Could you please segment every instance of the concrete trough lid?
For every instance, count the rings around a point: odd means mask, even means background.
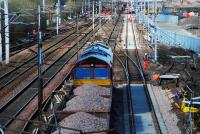
[[[182,63],[185,62],[183,63],[187,62],[191,64],[194,63],[194,62],[191,56],[186,56],[188,55],[184,56],[169,56],[176,62]]]
[[[184,58],[184,59],[188,58],[189,59],[192,57],[190,56],[171,56],[171,58],[176,59]]]
[[[180,74],[167,74],[165,75],[160,75],[159,78],[164,79],[178,79],[180,76]]]

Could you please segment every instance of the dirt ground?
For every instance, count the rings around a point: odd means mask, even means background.
[[[149,66],[149,71],[146,72],[148,75],[150,81],[148,82],[155,84],[155,82],[152,78],[154,73],[158,73],[160,75],[169,74],[171,73],[180,74],[180,77],[178,87],[176,86],[175,81],[164,81],[161,86],[162,86],[162,89],[170,91],[172,95],[174,95],[178,92],[183,93],[183,91],[187,93],[188,100],[189,98],[189,91],[187,87],[187,85],[192,89],[193,93],[192,92],[192,97],[195,97],[200,96],[200,91],[199,93],[200,85],[200,66],[199,68],[200,62],[200,57],[192,51],[179,48],[171,47],[160,44],[158,48],[158,61],[155,65],[155,63],[151,62]],[[178,109],[176,104],[181,104],[181,100],[179,100],[174,97],[173,96],[172,100],[173,112],[175,112],[178,117],[182,122],[177,125],[183,128],[185,124],[184,123],[187,117],[187,114],[184,114],[179,108]],[[195,131],[200,131],[200,120],[200,112],[198,112],[192,114],[194,121],[194,127]],[[154,57],[154,50],[149,47],[145,47],[149,49],[147,50],[150,54],[152,60]],[[174,59],[170,56],[188,56],[191,58],[180,58]],[[158,84],[157,81],[156,84]],[[145,44],[148,46],[146,43]],[[199,106],[194,106],[197,107]]]

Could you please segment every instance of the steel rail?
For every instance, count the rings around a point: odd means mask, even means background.
[[[29,60],[27,61],[29,62],[22,63],[24,64],[19,66],[21,67],[17,67],[12,70],[3,76],[1,80],[0,81],[0,90],[1,90],[7,86],[21,76],[25,74],[28,70],[33,69],[33,67],[36,67],[37,63],[37,56],[34,56],[34,58],[32,58]],[[57,50],[62,47],[62,44],[65,44],[66,39],[62,41],[57,44],[58,43],[54,44],[54,47],[57,45],[60,45],[52,50],[53,51],[47,52],[46,50],[44,51],[48,53],[46,54],[47,53],[43,53],[43,56],[44,57],[45,57],[44,59],[48,58],[50,55],[51,54]],[[49,51],[52,48],[48,48]],[[73,39],[75,38],[77,37],[73,37]],[[61,45],[58,44],[62,43]],[[46,56],[44,56],[44,55],[48,55]]]
[[[112,48],[114,55],[117,59],[123,68],[124,72],[125,72],[126,80],[127,86],[126,84],[126,89],[128,90],[130,82],[129,76],[130,77],[125,63],[125,66],[123,62],[115,51],[117,44],[117,40],[121,32],[123,24],[119,26],[118,26],[120,19],[120,17],[119,17],[114,27],[114,28],[111,33],[108,40],[108,43]],[[132,118],[129,118],[129,123],[130,123],[128,127],[130,127],[130,131],[131,131],[130,133],[134,132],[133,128],[132,130],[133,126],[133,122]],[[130,112],[129,117],[132,115],[130,111],[129,114]],[[115,34],[113,33],[117,33],[117,35],[114,35]],[[116,37],[112,37],[113,35]],[[112,42],[113,41],[115,42]]]
[[[45,52],[49,49],[53,47],[54,47],[55,44],[56,45],[61,42],[65,39],[72,35],[73,34],[77,33],[76,32],[75,30],[74,32],[63,38],[54,44],[54,45],[48,48],[43,51],[44,52]],[[37,56],[36,56],[29,58],[29,59],[22,64],[21,64],[15,68],[19,68],[28,62],[30,62],[30,61],[34,59],[32,58],[37,58]],[[6,76],[14,70],[16,69],[14,68],[13,70],[9,71],[9,72],[4,74],[0,76],[0,80],[4,77]]]
[[[7,113],[9,113],[5,111],[7,108],[8,112],[10,108],[11,111],[12,107],[9,107],[10,106],[11,104],[15,106],[16,101],[17,103],[16,99],[20,99],[18,101],[24,104],[17,109],[12,115],[12,110],[11,112],[11,116],[16,117],[29,103],[37,94],[37,91],[35,91],[35,88],[37,88],[37,83],[38,77],[36,77],[29,83],[19,92],[2,107],[1,106],[0,112],[1,116],[3,112],[6,116]],[[78,43],[76,43],[76,45],[68,50],[50,66],[44,71],[43,72],[43,76],[49,79],[44,80],[43,88],[44,87],[56,76],[56,75],[68,62],[71,58],[77,54],[77,48],[75,47]],[[86,43],[92,35],[92,30],[90,30],[90,32],[86,34],[79,40],[79,48],[81,48],[85,45],[83,44]],[[5,127],[9,125],[12,121],[13,120],[6,120],[8,121],[2,120],[1,121],[2,125]],[[98,29],[97,25],[96,24],[95,31],[95,33]],[[22,101],[25,96],[26,101],[24,102]],[[67,55],[72,52],[71,56]],[[81,47],[81,42],[83,43]],[[31,96],[26,96],[29,94]],[[103,22],[104,24],[106,23],[104,22]],[[20,105],[18,104],[17,104],[18,106]],[[21,98],[22,100],[20,100]]]
[[[25,122],[26,122],[22,130],[23,131],[24,131],[29,127],[30,123],[32,123],[33,120],[31,119],[36,119],[37,118],[38,108],[37,108]],[[70,72],[71,72],[73,67],[72,67],[69,72],[66,76],[63,80],[60,85],[55,88],[56,89],[52,91],[56,91],[62,88],[62,84],[63,86],[65,82],[65,80],[71,79],[70,78],[71,73]],[[43,105],[42,111],[44,111],[45,108],[49,105],[51,104],[49,104],[51,100],[51,95],[50,95],[44,100],[42,105]],[[51,127],[58,127],[56,126],[51,126],[54,124],[51,125],[50,123],[46,123],[46,126]],[[41,124],[38,122],[36,123],[34,124]]]
[[[128,107],[129,115],[129,121],[130,133],[134,133],[134,124],[133,117],[132,104],[131,106],[132,102],[129,101],[131,97],[130,88],[130,77],[127,66],[128,64],[127,65],[128,58],[127,60],[127,56],[126,54],[126,59],[125,63],[126,61],[125,66],[123,62],[115,52],[114,53],[115,56],[122,66],[124,70],[126,77],[127,83],[126,90],[128,91],[127,94]],[[109,37],[109,42],[108,44],[111,45],[112,43],[110,44],[110,41],[113,40],[115,41],[113,46],[110,46],[114,48],[113,49],[114,52],[117,45],[117,38],[119,37],[120,33],[120,32],[122,29],[122,24],[121,27],[117,27],[120,29],[117,33],[117,37],[116,35],[115,39],[112,39],[112,36],[114,32],[117,29],[114,29],[113,30],[110,36]],[[115,28],[116,28],[119,20],[119,18],[115,25]],[[128,26],[127,24],[126,31],[127,31]],[[127,43],[127,38],[126,41]],[[127,35],[127,32],[126,33]]]
[[[124,53],[126,57],[127,55],[128,60],[130,60],[137,68],[140,73],[141,76],[143,81],[145,80],[144,74],[142,69],[139,68],[141,68],[140,65],[139,65],[128,55],[124,52],[123,51],[120,47],[116,45],[116,47],[118,47],[121,53],[122,51],[123,55]]]
[[[0,90],[8,85],[19,77],[21,76],[29,70],[33,68],[33,67],[37,65],[37,56],[38,55],[34,56],[28,59],[28,60],[14,68],[8,72],[1,76],[0,77]],[[63,38],[57,42],[53,45],[49,47],[43,51],[43,56],[50,54],[57,50],[65,44],[65,40],[70,39],[68,38],[72,36],[77,32],[75,31],[73,32],[67,36]],[[82,27],[81,31],[83,31],[87,29],[89,27]],[[53,50],[50,49],[54,48],[53,49]],[[22,70],[22,71],[20,70],[21,68]],[[49,56],[45,57],[46,58]],[[49,51],[51,52],[48,52]]]
[[[26,43],[21,43],[23,44],[16,45],[10,48],[11,54],[10,56],[12,56],[30,47],[35,45],[36,42],[37,44],[37,39],[35,39]],[[43,40],[47,40],[57,35],[57,34],[55,30],[51,31],[50,29],[50,32],[45,31],[45,37],[44,35]],[[59,32],[62,33],[68,32],[74,28],[72,25],[71,27],[67,29],[65,28],[63,28],[59,29]],[[72,24],[71,25],[75,24],[74,25],[77,23],[74,23]]]
[[[130,79],[131,80],[129,73],[130,75],[128,64],[128,16],[127,14],[126,23],[127,21],[126,26],[126,33],[125,48],[126,46],[125,50],[126,48],[125,54],[126,58],[125,56],[126,60],[125,61],[125,65],[128,75],[128,83],[126,88],[127,92],[127,96],[128,108],[129,116],[130,130],[130,134],[136,133],[135,132],[134,118],[133,111],[133,103],[131,98],[132,98],[130,83]]]
[[[64,84],[65,80],[68,80],[70,75],[70,73],[68,73],[63,81],[55,90],[55,91],[60,89],[60,87]],[[47,105],[49,100],[50,102],[50,96],[45,100],[44,104],[45,103],[43,107],[44,110]],[[34,114],[38,113],[36,111],[29,119],[30,120],[34,117],[32,116],[37,116]],[[28,122],[27,122],[24,127],[23,130],[24,131],[28,125]],[[112,131],[114,130],[109,130]],[[70,70],[69,72],[71,72]],[[115,24],[115,26],[116,26],[116,25]],[[112,33],[112,32],[111,31],[111,33]],[[47,124],[47,126],[48,126],[48,125]],[[106,129],[106,131],[107,131],[107,130]],[[98,130],[98,132],[99,132],[99,131]]]
[[[138,67],[138,71],[139,69],[142,76],[144,86],[144,90],[146,95],[146,97],[148,101],[149,107],[152,114],[152,118],[154,117],[155,119],[153,123],[154,123],[155,126],[156,124],[155,128],[157,127],[159,131],[159,133],[162,133],[162,131],[157,117],[156,114],[153,104],[152,100],[151,99],[150,95],[147,89],[146,80],[144,76],[144,70],[143,70],[139,55],[137,45],[136,39],[135,32],[133,28],[133,22],[131,22],[132,30],[134,36],[134,40],[136,49],[136,54],[138,66],[137,69]],[[135,65],[135,62],[134,63]]]
[[[128,55],[127,50],[126,48],[126,52],[123,52],[119,46],[117,44],[116,47],[118,47],[122,53],[126,56],[126,61],[125,66],[126,64],[126,70],[128,70],[127,65],[128,67],[128,61],[129,61],[133,64],[134,64],[138,71],[139,71],[142,78],[143,84],[144,84],[144,88],[147,89],[146,85],[146,81],[144,75],[144,74],[141,63],[139,57],[138,51],[137,49],[137,45],[136,48],[136,55],[137,61],[135,61]],[[133,117],[133,112],[130,111],[130,109],[133,109],[132,104],[131,105],[132,101],[130,101],[131,95],[130,91],[129,93],[130,89],[130,82],[129,83],[129,84],[127,88],[128,93],[127,96],[129,99],[128,98],[129,106],[129,112],[131,116],[129,117],[133,118],[134,116]],[[149,100],[148,103],[150,107],[150,110],[153,110],[152,115],[153,113],[155,118],[156,116],[155,117],[155,112],[153,108],[152,108],[153,106],[151,101],[150,96],[147,92],[146,94],[147,91],[145,89],[145,93],[148,100]],[[158,126],[160,132],[161,132],[159,124],[157,118],[156,119],[156,124],[155,123],[154,121],[155,126],[156,125]],[[130,126],[130,129],[134,128],[135,130],[135,128],[134,124],[131,128]],[[133,129],[132,132],[129,133],[135,133],[135,132]],[[134,41],[136,44],[136,41],[134,37]],[[127,38],[126,40],[126,47],[127,45]],[[130,77],[129,76],[129,81],[130,81]],[[133,27],[132,25],[132,29],[133,31]],[[127,32],[127,28],[126,26],[126,30]],[[128,73],[129,75],[129,70]],[[133,119],[132,120],[134,123]],[[130,122],[131,124],[131,119]],[[135,37],[135,34],[134,35]]]

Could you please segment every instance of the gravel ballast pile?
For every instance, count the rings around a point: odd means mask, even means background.
[[[99,96],[93,96],[93,94],[89,95],[85,95],[77,96],[73,98],[67,102],[66,107],[64,110],[65,111],[79,111],[84,110],[88,111],[105,110],[109,110],[109,100],[110,99]]]
[[[109,111],[110,107],[110,97],[109,98],[105,98],[105,96],[110,96],[110,91],[109,88],[107,88],[99,86],[92,84],[86,84],[81,86],[80,86],[75,89],[74,88],[74,93],[75,97],[70,100],[66,103],[66,108],[63,110],[66,111],[84,112],[87,111]]]
[[[74,95],[78,95],[80,96],[85,95],[83,96],[87,95],[91,95],[96,96],[94,95],[99,96],[110,96],[110,89],[108,88],[103,87],[92,84],[86,84],[81,86],[80,86],[75,89],[74,90]]]
[[[64,126],[70,128],[81,130],[82,132],[86,132],[99,131],[106,130],[107,128],[107,120],[102,118],[97,117],[91,114],[86,113],[82,112],[78,112],[74,114],[73,114],[62,120],[59,124],[60,126]],[[72,130],[62,129],[61,128],[61,133],[64,134],[78,134],[80,133]],[[97,134],[106,134],[103,132],[99,133]],[[58,133],[56,132],[52,133],[54,134]]]

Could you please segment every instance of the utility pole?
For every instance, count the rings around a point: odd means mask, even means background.
[[[4,61],[2,59],[2,17],[1,19],[2,15],[0,10],[0,62]],[[1,7],[1,6],[0,5],[0,7]]]
[[[43,12],[45,12],[45,6],[46,8],[45,2],[46,4],[45,0],[41,1],[43,2]]]
[[[149,4],[149,0],[148,1],[147,5],[148,4],[147,8],[148,6],[148,17],[149,15],[149,8],[150,8]]]
[[[146,13],[146,0],[144,0],[144,16]]]
[[[101,1],[99,0],[99,23],[101,29]]]
[[[80,35],[79,30],[78,22],[79,20],[79,14],[77,13],[77,9],[76,12],[76,32],[78,37]],[[77,55],[77,60],[78,58],[79,52],[78,54],[79,48],[79,39],[78,41],[77,50],[78,48]]]
[[[58,0],[58,4],[59,8],[58,6],[59,16],[59,26],[61,23],[61,4],[60,0]]]
[[[115,13],[115,18],[117,15],[117,1],[115,1],[115,7],[114,5]]]
[[[56,20],[57,24],[56,22],[57,36],[59,33],[59,26],[61,22],[60,15],[60,0],[58,0],[56,6]]]
[[[112,16],[113,14],[113,0],[112,1]]]
[[[98,3],[99,2],[95,1],[95,5],[96,9],[95,7],[96,13],[97,16],[98,12],[97,7]]]
[[[4,132],[2,128],[0,128],[0,133],[3,134],[4,134]]]
[[[148,0],[147,7],[148,8],[147,11],[148,9],[147,14],[147,20],[148,18],[147,25],[147,39],[151,38],[150,37],[150,32],[149,19],[149,12],[150,8],[149,10],[150,6],[149,4],[150,4],[149,0]]]
[[[91,5],[90,0],[89,1],[88,5],[89,4],[88,10],[89,16],[90,18],[90,3]]]
[[[192,134],[192,132],[193,122],[191,109],[192,105],[192,101],[189,109],[189,120],[188,118],[189,122],[189,127],[188,125],[189,129],[189,132]],[[190,92],[190,100],[191,102],[193,95],[192,97],[192,92]]]
[[[94,0],[93,0],[92,9],[92,17],[93,29],[93,34],[94,32]]]
[[[156,26],[156,22],[157,8],[157,0],[154,0],[154,27],[155,25],[154,30],[154,41],[155,45],[154,50],[154,60],[156,64],[157,62],[157,38],[156,29],[157,31]]]
[[[134,4],[133,5],[136,16],[137,16],[136,7],[136,0],[134,0]]]
[[[59,30],[59,23],[58,25],[59,21],[58,23],[59,19],[59,12],[58,14],[59,10],[58,7],[58,3],[56,3],[56,32],[58,36]]]
[[[83,4],[83,0],[82,2],[82,7],[81,12],[83,16],[84,12],[84,8],[82,8],[86,5]]]
[[[138,22],[139,24],[140,22],[139,17],[140,19],[139,10],[139,5],[140,7],[139,2],[140,1],[136,0],[136,14]]]
[[[85,11],[86,13],[87,1],[86,0],[84,2]]]
[[[4,16],[5,20],[4,18],[5,33],[5,56],[6,64],[10,63],[9,62],[9,23],[8,8],[8,0],[4,0]]]
[[[42,70],[42,40],[41,25],[41,21],[40,23],[41,16],[41,12],[40,5],[38,5],[38,35],[37,33],[38,39],[38,79],[39,77],[38,84],[38,103],[39,119],[41,122],[42,118],[42,110],[43,94],[43,85]]]
[[[186,134],[192,134],[193,123],[192,114],[192,109],[191,109],[193,104],[195,104],[195,103],[199,105],[199,102],[195,102],[195,101],[199,101],[200,98],[198,97],[193,98],[193,93],[192,89],[188,86],[186,86],[186,87],[189,92],[188,91],[189,95],[189,102],[188,100],[189,108],[189,113],[185,113],[187,114],[186,125]]]

